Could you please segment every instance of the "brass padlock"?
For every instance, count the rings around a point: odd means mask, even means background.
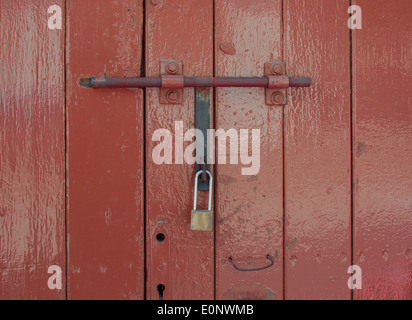
[[[206,170],[207,171],[200,171],[196,174],[195,178],[194,195],[194,202],[193,209],[191,215],[191,230],[206,231],[211,231],[213,228],[213,223],[212,198],[212,192],[213,180],[212,176],[210,172]],[[197,202],[198,180],[199,176],[205,172],[209,177],[209,191],[208,206],[208,210],[197,210]]]

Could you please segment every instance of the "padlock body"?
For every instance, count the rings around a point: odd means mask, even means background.
[[[191,230],[206,231],[211,231],[213,228],[213,211],[205,210],[192,210],[191,217]]]

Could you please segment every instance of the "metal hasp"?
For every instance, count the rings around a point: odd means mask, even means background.
[[[197,185],[198,191],[208,191],[210,186],[209,179],[209,175],[205,173],[210,170],[210,159],[209,148],[208,129],[210,129],[210,90],[209,88],[195,88],[195,121],[196,135],[196,172],[202,171],[204,173],[201,174],[199,183]]]
[[[286,75],[286,62],[268,62],[264,64],[264,77],[192,77],[183,75],[183,61],[179,60],[159,60],[159,77],[110,78],[104,76],[100,77],[83,78],[80,81],[81,86],[89,88],[133,88],[160,87],[160,93],[159,98],[161,104],[183,104],[183,87],[190,87],[196,88],[195,97],[195,106],[196,128],[200,130],[203,134],[203,148],[199,142],[196,147],[197,153],[196,172],[203,171],[198,187],[200,191],[205,191],[209,190],[209,184],[208,175],[204,173],[206,170],[210,171],[208,143],[207,138],[207,131],[210,127],[210,91],[205,88],[230,87],[260,87],[265,88],[265,97],[266,105],[283,105],[287,104],[287,88],[311,87],[311,78],[307,77],[290,77]],[[200,141],[200,137],[196,137],[196,141]]]
[[[160,60],[159,65],[160,74],[161,78],[160,103],[163,104],[182,104],[183,98],[184,77],[183,76],[183,62],[179,60]]]
[[[161,87],[160,98],[160,103],[165,104],[181,104],[183,97],[183,87],[190,87],[200,88],[215,87],[261,87],[266,88],[266,105],[282,105],[287,103],[286,88],[311,87],[311,78],[307,77],[290,77],[286,75],[286,62],[269,62],[264,64],[264,77],[195,77],[183,76],[183,65],[182,61],[176,60],[161,60],[159,65],[160,69],[160,77],[154,77],[117,78],[99,77],[83,78],[80,82],[83,87],[94,88],[134,88],[157,87]]]
[[[267,105],[283,105],[287,103],[287,90],[290,86],[290,78],[286,74],[286,62],[269,62],[264,64],[264,73],[268,80],[268,86],[265,92],[265,99]]]

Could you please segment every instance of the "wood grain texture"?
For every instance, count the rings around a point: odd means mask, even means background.
[[[0,299],[65,299],[65,290],[50,290],[47,285],[48,277],[48,266],[58,265],[65,271],[64,152],[64,30],[49,30],[47,26],[48,15],[47,10],[50,5],[54,4],[64,8],[62,1],[19,1],[0,1],[0,4],[0,146]]]
[[[350,105],[350,31],[347,26],[349,1],[345,0],[334,1],[320,0],[303,1],[299,0],[284,0],[285,56],[289,76],[308,76],[312,78],[312,88],[302,90],[291,90],[289,97],[289,103],[285,109],[285,272],[286,299],[350,299],[351,293],[347,286],[348,275],[347,270],[351,263],[351,146]]]
[[[193,198],[195,171],[195,165],[190,165],[185,162],[181,164],[155,164],[152,157],[153,150],[159,142],[152,141],[153,133],[159,129],[167,129],[175,136],[175,121],[182,121],[184,131],[194,128],[194,88],[184,89],[183,105],[159,104],[159,89],[146,89],[146,159],[147,259],[147,299],[159,299],[158,284],[164,284],[163,299],[214,299],[214,241],[213,232],[191,231],[190,226],[190,219],[193,206]],[[189,1],[167,0],[167,1],[146,1],[146,55],[146,76],[159,76],[159,59],[174,59],[183,61],[184,75],[193,76],[211,76],[213,72],[213,0],[193,0]],[[165,233],[165,240],[159,243],[155,238],[158,233]],[[202,193],[199,200],[199,207],[205,205],[206,194]],[[184,147],[188,146],[190,142],[185,142]],[[213,106],[210,109],[213,114]]]
[[[68,239],[68,299],[144,299],[144,214],[143,210],[144,192],[143,184],[144,162],[143,156],[144,148],[143,91],[135,89],[106,89],[96,90],[81,88],[78,83],[81,77],[102,75],[113,76],[140,76],[143,30],[143,2],[138,0],[116,1],[67,0],[67,7],[67,169],[67,217]]]
[[[354,299],[412,299],[412,225],[411,184],[412,29],[410,0],[387,1],[383,0],[121,0],[0,0],[0,299],[144,299],[159,299],[158,284],[165,284],[163,299],[351,299],[347,269],[353,262],[362,268],[362,290],[354,290]],[[86,89],[79,86],[79,78],[102,75],[123,77],[148,76],[159,76],[159,59],[183,59],[185,76],[263,76],[264,62],[286,60],[288,76],[311,76],[312,88],[290,89],[286,107],[265,105],[263,88],[217,88],[215,97],[210,89],[212,126],[223,129],[261,129],[261,168],[256,176],[241,176],[242,165],[216,164],[215,203],[215,232],[190,231],[195,164],[155,165],[151,153],[158,143],[151,140],[156,129],[168,129],[175,135],[175,121],[183,121],[183,131],[194,127],[195,89],[184,89],[184,105],[160,105],[158,89]],[[362,6],[363,29],[352,31],[352,52],[347,22],[350,3]],[[59,4],[68,24],[61,30],[49,30],[47,8]],[[47,267],[58,264],[63,270],[63,290],[49,290]],[[276,259],[273,267],[259,272],[239,272],[228,262],[230,256],[240,268],[258,268],[267,264],[267,253]],[[201,192],[198,207],[205,207],[207,193]],[[351,226],[351,184],[353,199],[353,230]],[[165,233],[165,241],[156,240],[158,233]],[[67,195],[65,200],[65,156]],[[351,106],[351,70],[352,74],[352,111]]]
[[[216,128],[225,130],[234,129],[248,129],[250,137],[253,129],[260,129],[260,170],[257,175],[250,176],[242,175],[241,168],[251,166],[241,164],[240,159],[238,165],[228,164],[217,164],[216,211],[216,299],[283,299],[283,293],[283,150],[283,106],[266,106],[264,88],[219,88],[216,92]],[[279,0],[252,1],[246,0],[215,1],[215,44],[216,76],[243,77],[264,76],[264,62],[282,61],[282,6]],[[241,268],[259,268],[268,264],[267,254],[275,258],[275,264],[271,268],[256,272],[239,272],[228,262],[229,256]],[[228,43],[233,47],[233,51],[223,50]],[[226,157],[231,156],[228,143]],[[251,137],[249,139],[249,155],[251,151]]]
[[[362,7],[363,21],[363,29],[353,31],[354,127],[353,153],[354,177],[354,262],[362,268],[362,290],[355,290],[355,299],[412,299],[412,211],[411,198],[412,190],[411,175],[412,169],[411,158],[412,152],[411,135],[412,123],[411,118],[412,96],[412,22],[410,18],[412,14],[411,2],[407,0],[389,1],[356,0],[356,4]]]

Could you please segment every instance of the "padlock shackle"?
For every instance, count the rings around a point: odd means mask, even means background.
[[[210,172],[206,170],[202,170],[198,172],[197,173],[195,177],[194,196],[193,210],[197,210],[197,198],[198,184],[199,176],[203,173],[205,172],[209,177],[209,191],[208,206],[208,210],[211,211],[212,209],[212,192],[213,182],[213,178]]]

